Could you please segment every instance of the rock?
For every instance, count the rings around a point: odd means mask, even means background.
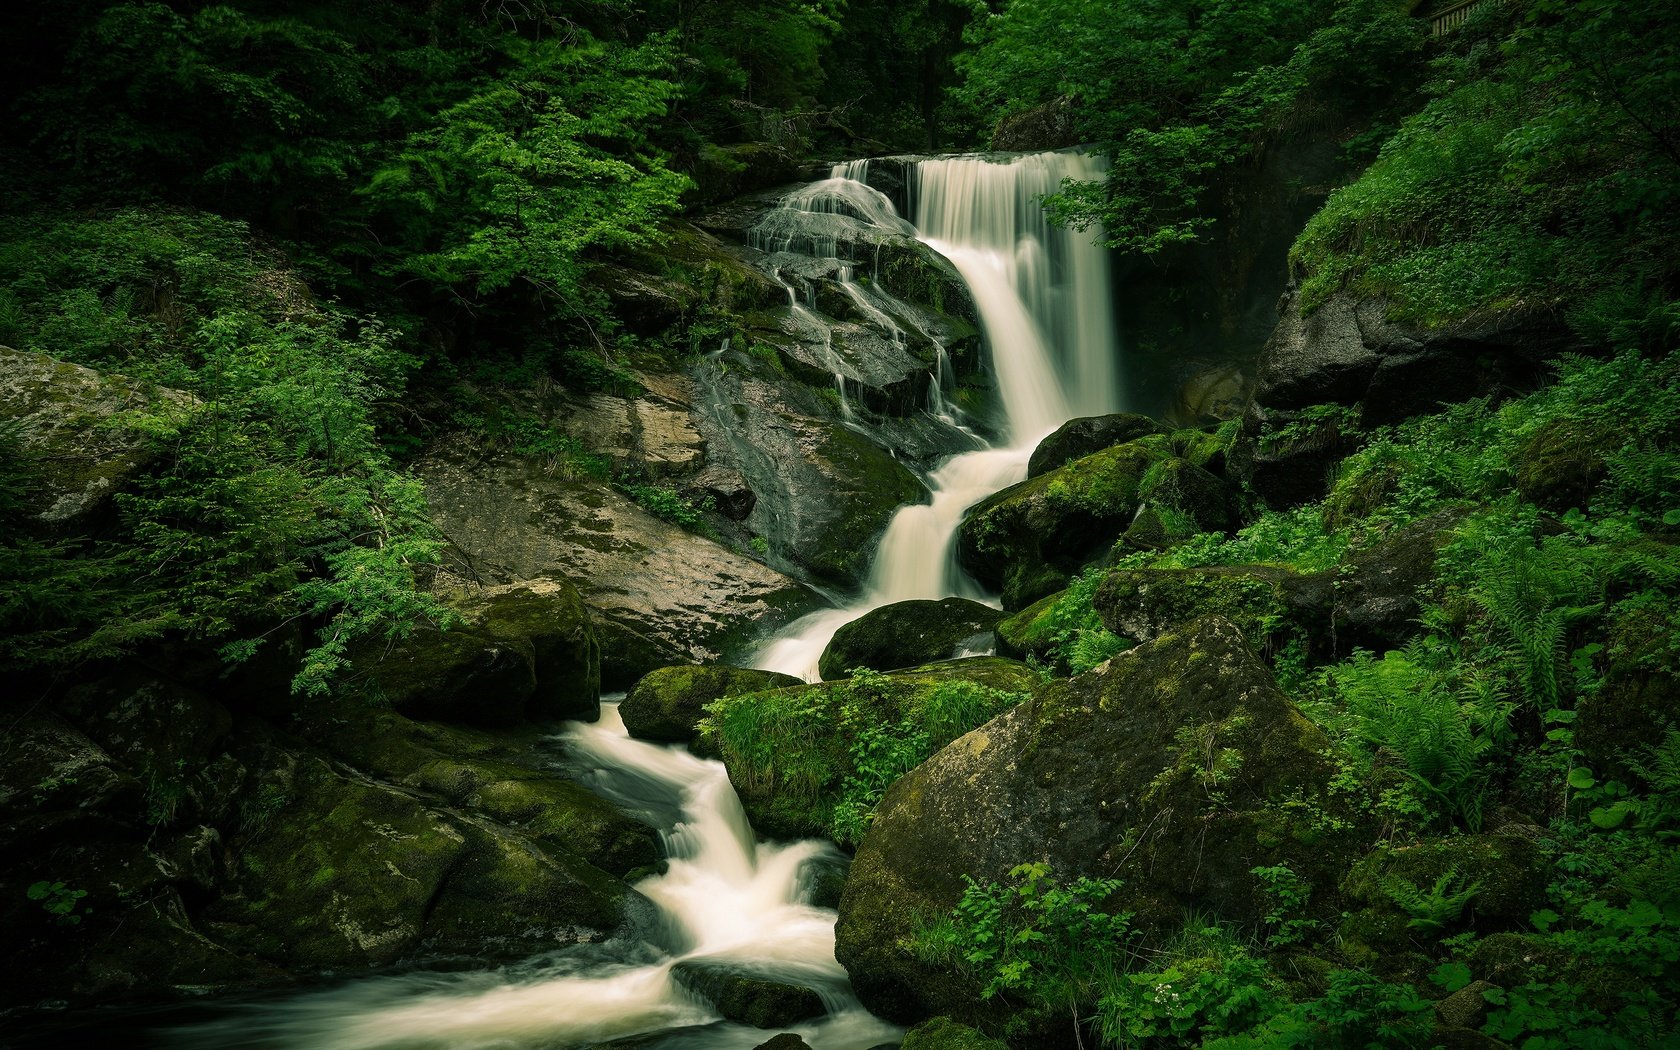
[[[1448,510],[1421,519],[1350,552],[1334,571],[1334,604],[1331,623],[1338,652],[1364,648],[1379,652],[1400,647],[1422,631],[1418,620],[1422,613],[1421,590],[1434,580],[1434,568],[1439,551],[1452,539],[1452,529],[1466,516],[1463,510]]]
[[[623,319],[629,329],[641,336],[656,336],[668,329],[679,325],[700,306],[701,292],[688,282],[649,274],[618,264],[597,263],[589,269],[588,284],[606,295],[612,306],[614,316]]]
[[[749,142],[725,145],[706,144],[700,148],[692,173],[696,185],[694,195],[702,205],[725,200],[795,180],[801,173],[799,158],[783,148],[767,143]]]
[[[133,776],[116,764],[103,748],[60,718],[46,714],[26,713],[21,716],[9,712],[5,746],[0,752],[0,836],[20,849],[39,835],[56,834],[64,827],[88,820],[126,823],[133,821],[141,806],[144,788]]]
[[[1479,1030],[1487,1018],[1489,1004],[1483,994],[1496,988],[1491,982],[1476,980],[1436,1003],[1436,1013],[1443,1028]]]
[[[1287,569],[1267,566],[1218,566],[1186,569],[1148,569],[1116,570],[1105,577],[1093,597],[1093,605],[1106,629],[1122,637],[1138,641],[1149,641],[1205,616],[1216,615],[1232,623],[1256,649],[1269,646],[1271,633],[1284,623],[1302,628],[1310,635],[1329,618],[1333,582],[1325,576],[1304,576]]]
[[[770,553],[830,584],[849,587],[859,584],[868,572],[879,535],[900,506],[926,499],[926,488],[901,462],[842,423],[817,416],[818,406],[789,404],[789,388],[798,385],[750,358],[747,369],[705,361],[698,365],[712,392],[700,423],[714,463],[724,465],[748,478],[757,498],[745,522],[750,531],[767,539]]]
[[[186,424],[202,406],[188,393],[154,386],[120,375],[103,373],[38,353],[27,353],[0,346],[0,421],[14,421],[23,455],[51,466],[41,472],[42,489],[28,497],[26,516],[44,533],[61,537],[99,529],[109,515],[111,497],[140,476],[153,460],[152,435],[133,427],[107,424],[127,413],[143,413],[176,428]]]
[[[469,442],[447,439],[418,465],[435,520],[455,544],[447,566],[460,579],[499,584],[547,577],[573,581],[602,629],[606,686],[624,687],[651,668],[675,663],[714,661],[819,605],[816,596],[786,576],[650,514],[607,485],[586,478],[566,479],[510,454],[481,457]]]
[[[711,1001],[723,1017],[759,1028],[779,1028],[823,1014],[824,1008],[821,996],[814,989],[780,981],[730,963],[695,959],[678,962],[672,969],[673,977],[687,988]]]
[[[1146,474],[1140,488],[1140,496],[1146,508],[1167,519],[1167,533],[1188,535],[1197,532],[1227,531],[1233,523],[1234,493],[1226,483],[1207,470],[1176,456],[1161,463]]]
[[[1004,609],[1015,611],[1065,586],[1072,574],[1107,551],[1138,510],[1140,488],[1147,470],[1162,458],[1158,452],[1134,443],[1113,447],[1005,489],[978,503],[966,516],[959,530],[958,554],[964,568],[984,585],[1002,589]]]
[[[825,681],[845,677],[854,666],[886,671],[967,655],[962,649],[989,649],[990,635],[1002,615],[998,611],[974,601],[953,597],[937,601],[919,600],[899,602],[878,608],[839,628],[822,654],[818,668]]]
[[[1336,466],[1359,445],[1362,440],[1357,409],[1315,416],[1305,412],[1269,409],[1251,401],[1230,456],[1230,474],[1272,508],[1285,508],[1324,498]]]
[[[1252,379],[1240,366],[1233,364],[1221,364],[1205,367],[1189,376],[1180,386],[1174,404],[1174,419],[1185,424],[1196,424],[1207,420],[1222,421],[1240,418],[1252,394]]]
[[[746,478],[738,471],[715,464],[705,468],[688,482],[689,489],[697,494],[701,500],[710,499],[718,511],[726,517],[735,521],[747,520],[757,502],[757,497]]]
[[[1029,657],[1043,661],[1048,659],[1060,640],[1055,636],[1060,627],[1052,613],[1057,603],[1066,595],[1066,591],[1058,591],[999,621],[995,629],[998,655],[1025,661]]]
[[[947,1017],[936,1017],[915,1026],[907,1032],[901,1045],[901,1050],[1009,1050],[1006,1043],[988,1037],[973,1028],[954,1021]]]
[[[851,747],[864,728],[912,722],[938,746],[1036,689],[1042,680],[1027,666],[997,657],[978,657],[932,664],[889,674],[863,684],[854,679],[805,685],[722,701],[714,705],[706,741],[717,749],[755,829],[779,839],[828,836],[847,775],[853,772]],[[929,700],[938,693],[946,701],[931,713]]]
[[[1660,609],[1648,608],[1620,616],[1611,623],[1604,658],[1604,678],[1598,688],[1578,698],[1578,714],[1574,724],[1575,741],[1600,781],[1615,779],[1636,786],[1647,779],[1629,763],[1632,759],[1650,767],[1647,752],[1668,732],[1680,728],[1680,667],[1670,650],[1671,627]]]
[[[224,943],[297,972],[378,968],[423,951],[508,957],[585,939],[601,939],[619,923],[626,891],[620,883],[576,856],[547,853],[485,820],[432,808],[403,789],[338,772],[319,758],[270,751],[233,847],[235,890],[208,907],[206,929]]]
[[[574,585],[562,579],[541,578],[501,587],[484,588],[465,599],[461,605],[478,630],[490,638],[512,645],[530,645],[534,659],[535,689],[525,711],[528,718],[543,720],[578,719],[592,721],[599,715],[600,676],[600,648],[588,610]]]
[[[1163,433],[1161,426],[1147,416],[1128,414],[1113,414],[1101,416],[1075,418],[1068,421],[1039,443],[1029,461],[1027,478],[1038,477],[1073,461],[1118,445],[1125,444],[1147,435]]]
[[[1395,901],[1396,891],[1415,889],[1427,894],[1443,875],[1453,874],[1446,889],[1453,892],[1474,885],[1478,887],[1459,917],[1463,926],[1473,925],[1483,933],[1527,924],[1531,914],[1545,905],[1547,885],[1551,875],[1550,862],[1536,843],[1541,830],[1514,828],[1487,835],[1458,835],[1413,846],[1375,851],[1354,867],[1343,881],[1342,890],[1350,899],[1385,910],[1405,919],[1412,917]]]
[[[914,936],[915,916],[947,913],[963,895],[965,876],[984,882],[1003,879],[1012,867],[1030,859],[1047,863],[1061,881],[1088,876],[1123,880],[1115,905],[1133,913],[1137,928],[1157,932],[1175,929],[1187,907],[1241,923],[1256,924],[1268,908],[1266,893],[1249,869],[1286,862],[1314,888],[1312,908],[1334,915],[1343,851],[1367,838],[1362,819],[1328,792],[1333,770],[1323,755],[1330,743],[1278,689],[1231,622],[1213,617],[1118,656],[1088,674],[1049,684],[1035,697],[954,742],[889,788],[854,862],[838,917],[836,953],[868,1008],[894,1020],[945,1013],[963,1023],[983,1019],[975,990],[964,978],[921,962],[905,947]],[[1270,800],[1298,795],[1305,805],[1353,826],[1350,831],[1328,831],[1329,822],[1284,815]],[[1207,770],[1210,752],[1223,764],[1216,783]]]
[[[511,639],[496,639],[466,627],[444,630],[422,625],[405,638],[387,646],[369,640],[352,649],[352,663],[365,677],[363,688],[379,701],[412,718],[491,726],[508,726],[522,721],[536,690],[535,656],[531,644]]]
[[[809,1046],[797,1033],[782,1033],[756,1046],[753,1050],[812,1050]]]
[[[1573,508],[1587,508],[1594,490],[1608,474],[1606,455],[1623,444],[1624,436],[1609,421],[1593,420],[1554,419],[1541,426],[1525,443],[1515,457],[1516,487],[1525,498],[1543,507],[1560,513]]]
[[[640,679],[621,702],[619,712],[630,735],[639,739],[673,743],[688,743],[696,738],[698,722],[705,716],[705,706],[723,697],[802,685],[801,680],[793,676],[769,671],[721,666],[686,665],[655,669]]]
[[[1076,124],[1072,98],[1063,96],[1000,119],[992,134],[991,149],[1002,151],[1038,152],[1068,148],[1081,144]]]

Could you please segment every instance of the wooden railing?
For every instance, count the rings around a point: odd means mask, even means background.
[[[1491,0],[1460,0],[1460,2],[1436,11],[1432,11],[1428,16],[1431,26],[1431,35],[1436,38],[1442,37],[1463,24],[1469,17],[1471,13]]]

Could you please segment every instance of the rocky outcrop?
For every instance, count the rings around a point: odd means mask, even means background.
[[[679,962],[671,972],[678,983],[710,1001],[724,1018],[760,1028],[773,1029],[787,1026],[821,1015],[824,1011],[822,998],[816,990],[776,979],[775,975],[756,971],[726,962],[695,959]]]
[[[715,665],[685,665],[657,669],[648,673],[631,688],[620,705],[619,712],[630,735],[639,739],[670,743],[689,743],[695,739],[707,705],[723,697],[803,685],[799,678],[775,672]]]
[[[47,535],[73,535],[98,529],[107,518],[112,496],[138,477],[155,458],[149,429],[184,426],[201,407],[191,394],[155,386],[117,374],[96,371],[48,356],[0,347],[0,424],[13,427],[23,455],[52,465],[42,473],[43,488],[28,497],[27,517]],[[129,417],[147,417],[153,421],[146,430],[128,421]]]
[[[653,516],[604,483],[547,472],[542,464],[509,454],[486,455],[464,438],[445,442],[417,466],[435,520],[453,543],[448,569],[461,580],[504,583],[550,577],[575,581],[595,620],[602,652],[602,682],[609,687],[626,687],[655,666],[716,660],[817,605],[816,597],[793,580],[698,535]]]
[[[952,743],[889,789],[855,858],[840,910],[836,951],[866,1006],[894,1020],[944,1013],[959,1021],[981,1020],[985,1009],[964,977],[924,963],[909,949],[917,917],[947,913],[963,894],[965,878],[994,882],[1025,860],[1045,862],[1060,880],[1089,876],[1123,880],[1115,907],[1134,913],[1133,925],[1147,931],[1173,928],[1188,907],[1241,923],[1255,924],[1268,908],[1266,894],[1250,868],[1287,862],[1315,888],[1314,909],[1332,909],[1347,849],[1364,839],[1362,830],[1333,832],[1298,814],[1315,806],[1355,825],[1360,819],[1329,793],[1328,740],[1278,689],[1232,623],[1213,617],[1118,656],[1088,674],[1049,685],[1035,697]],[[1278,809],[1270,800],[1297,796],[1308,803],[1296,812]]]
[[[1081,143],[1076,123],[1073,100],[1068,97],[1061,97],[1000,119],[992,134],[991,148],[1000,151],[1036,152],[1069,148]]]
[[[1389,321],[1387,302],[1338,293],[1307,315],[1293,287],[1281,299],[1277,326],[1261,351],[1255,392],[1244,421],[1241,475],[1272,506],[1292,505],[1324,495],[1327,468],[1349,449],[1344,436],[1316,424],[1306,433],[1281,443],[1270,438],[1298,420],[1303,410],[1322,405],[1357,406],[1360,426],[1386,425],[1469,398],[1530,390],[1545,377],[1544,362],[1576,347],[1574,339],[1558,320],[1540,314],[1506,314],[1482,317],[1441,329],[1422,330]]]
[[[863,667],[883,671],[919,665],[965,655],[976,655],[990,649],[991,632],[1002,615],[997,610],[967,599],[953,597],[937,601],[915,600],[895,603],[874,610],[838,629],[820,658],[819,671],[824,679],[830,680],[846,676],[852,668]]]

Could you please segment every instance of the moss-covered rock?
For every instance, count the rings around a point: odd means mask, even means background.
[[[836,952],[867,1006],[891,1019],[946,1014],[959,1021],[979,1020],[976,990],[962,977],[922,962],[911,949],[918,918],[948,912],[963,895],[965,877],[998,882],[1019,862],[1041,860],[1063,881],[1085,876],[1122,879],[1123,887],[1113,905],[1134,913],[1134,924],[1145,931],[1175,930],[1186,908],[1204,909],[1225,919],[1256,925],[1270,905],[1252,867],[1288,863],[1311,888],[1314,914],[1339,913],[1337,887],[1350,849],[1368,834],[1361,817],[1330,793],[1329,740],[1280,692],[1231,622],[1213,617],[1116,657],[1098,670],[1047,686],[1031,700],[952,743],[889,789],[854,862],[840,910]]]
[[[1515,458],[1515,480],[1518,491],[1527,499],[1545,508],[1560,512],[1573,508],[1585,509],[1595,488],[1607,475],[1606,455],[1622,443],[1623,436],[1610,421],[1594,420],[1554,419],[1542,425],[1519,450]]]
[[[619,712],[630,735],[640,739],[673,743],[687,743],[695,739],[706,705],[724,697],[802,685],[798,678],[775,672],[715,665],[683,665],[656,669],[643,676],[620,703]]]
[[[1440,551],[1452,538],[1452,529],[1466,516],[1462,509],[1447,509],[1412,523],[1350,551],[1335,570],[1323,577],[1334,580],[1333,629],[1339,651],[1365,648],[1380,652],[1399,647],[1419,633],[1424,589],[1433,583],[1435,564]]]
[[[1076,418],[1068,421],[1039,443],[1029,460],[1028,478],[1038,477],[1084,457],[1114,446],[1128,443],[1147,435],[1163,433],[1163,428],[1147,415],[1121,414]]]
[[[959,650],[968,645],[972,653],[976,641],[989,644],[991,632],[1001,616],[998,611],[974,601],[953,597],[936,601],[916,600],[894,603],[874,610],[838,629],[818,662],[822,678],[830,680],[846,676],[852,668],[861,667],[884,671],[918,665],[959,656]]]
[[[698,959],[679,962],[672,970],[673,977],[685,987],[711,1001],[723,1017],[759,1028],[779,1028],[821,1015],[825,1010],[821,996],[811,988],[785,982],[735,965]]]
[[[599,716],[600,672],[600,647],[590,614],[575,587],[565,581],[545,577],[513,586],[489,589],[471,600],[468,611],[478,629],[487,636],[514,646],[531,645],[535,676],[534,691],[525,711],[528,718],[541,720],[578,719],[592,721]]]
[[[1329,579],[1298,574],[1283,568],[1264,566],[1220,566],[1185,569],[1118,569],[1102,579],[1092,602],[1104,626],[1116,635],[1144,642],[1204,616],[1217,614],[1234,624],[1256,649],[1267,646],[1272,638],[1290,626],[1310,631],[1328,619],[1332,588]]]
[[[1664,733],[1680,729],[1680,667],[1670,646],[1671,629],[1662,610],[1648,607],[1618,618],[1611,626],[1605,653],[1605,675],[1598,688],[1579,698],[1574,740],[1599,778],[1637,784],[1644,780],[1629,760],[1640,761],[1646,750],[1661,740]]]
[[[898,672],[795,687],[728,698],[712,705],[704,732],[728,768],[731,779],[755,827],[769,835],[792,838],[830,835],[846,777],[854,771],[851,749],[863,731],[884,728],[901,736],[925,731],[933,747],[955,737],[1036,689],[1042,680],[1026,665],[996,657],[977,657],[937,663]]]
[[[512,639],[497,639],[466,627],[444,630],[423,625],[395,645],[387,646],[370,642],[357,647],[352,658],[373,697],[408,717],[461,722],[474,725],[507,726],[521,721],[536,690],[535,657],[530,643]]]
[[[1421,927],[1430,934],[1472,927],[1485,933],[1527,924],[1531,914],[1545,904],[1547,884],[1551,876],[1549,862],[1536,843],[1539,828],[1514,828],[1494,834],[1454,836],[1411,846],[1374,851],[1352,869],[1342,883],[1343,893],[1389,919],[1386,929],[1393,935],[1407,939]],[[1475,888],[1459,914],[1444,916],[1438,925],[1431,924],[1436,915],[1406,906],[1429,894],[1438,884],[1446,896]],[[1403,945],[1405,941],[1388,938],[1376,942],[1367,937],[1366,942],[1377,954]]]
[[[210,904],[207,927],[224,943],[297,972],[375,968],[424,951],[505,956],[577,940],[603,937],[620,922],[624,887],[605,872],[570,854],[544,852],[490,822],[434,808],[402,788],[341,773],[318,758],[271,750],[232,845],[234,890]]]
[[[995,628],[998,655],[1024,660],[1030,657],[1041,660],[1047,659],[1060,641],[1055,635],[1060,625],[1052,614],[1058,603],[1065,595],[1067,591],[1058,591],[999,621]]]
[[[907,1032],[901,1045],[901,1050],[1009,1050],[1006,1043],[988,1037],[973,1028],[955,1021],[948,1017],[937,1017],[916,1025]]]
[[[1004,609],[1017,610],[1065,586],[1075,572],[1108,550],[1137,512],[1145,473],[1164,458],[1161,452],[1136,442],[1107,449],[1006,489],[978,503],[965,518],[960,529],[958,551],[963,567],[980,582],[1002,590]]]
[[[1209,471],[1183,458],[1175,456],[1160,463],[1147,472],[1140,486],[1139,497],[1149,508],[1180,523],[1191,532],[1226,531],[1233,522],[1234,494],[1228,484]]]

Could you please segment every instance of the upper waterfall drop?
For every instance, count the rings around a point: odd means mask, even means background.
[[[922,160],[914,169],[913,215],[921,239],[952,261],[970,285],[981,314],[1010,429],[1011,446],[1037,440],[1071,417],[1117,412],[1123,400],[1118,363],[1120,350],[1112,303],[1109,253],[1097,244],[1099,230],[1074,231],[1053,227],[1045,217],[1041,198],[1059,190],[1064,180],[1095,181],[1104,178],[1107,162],[1094,155],[1065,151],[1000,159],[979,154]]]

